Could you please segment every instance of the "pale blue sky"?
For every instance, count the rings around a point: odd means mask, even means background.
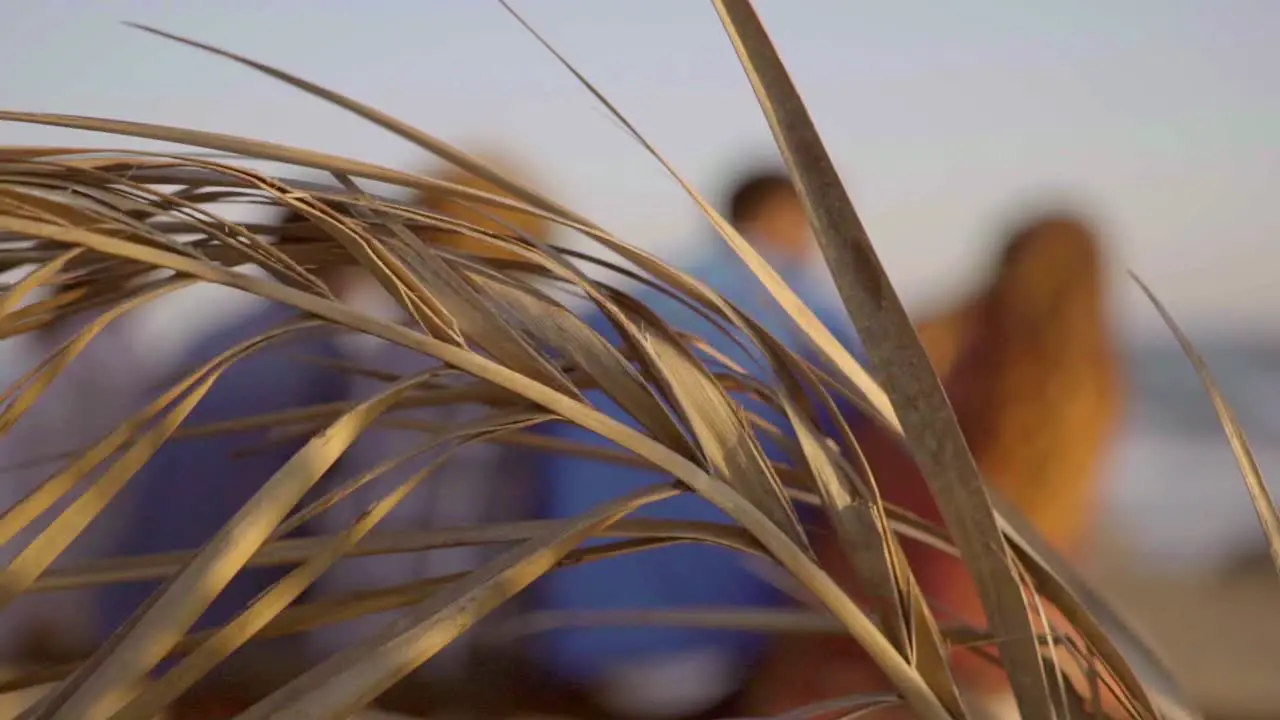
[[[1272,328],[1280,289],[1271,283],[1280,255],[1280,139],[1280,3],[1273,0],[1125,0],[1113,3],[992,0],[946,3],[901,0],[762,0],[757,4],[826,141],[894,280],[910,303],[926,301],[969,275],[987,256],[976,254],[1023,204],[1048,194],[1076,198],[1099,219],[1124,263],[1139,270],[1191,326],[1247,318]],[[637,244],[672,254],[704,233],[697,211],[662,171],[498,4],[489,0],[284,1],[7,0],[0,31],[0,102],[5,108],[111,116],[248,135],[414,169],[424,162],[408,144],[332,107],[237,65],[122,26],[129,19],[190,36],[274,64],[386,110],[456,143],[499,141],[522,152],[550,193]],[[705,191],[715,193],[740,156],[758,154],[772,140],[710,2],[688,0],[524,0],[514,5],[605,92],[670,159]],[[68,131],[6,124],[0,143],[71,141]],[[1118,294],[1127,317],[1147,326],[1156,317],[1127,283]],[[119,147],[118,137],[76,138]]]

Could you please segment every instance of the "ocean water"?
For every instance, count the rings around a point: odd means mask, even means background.
[[[1209,398],[1190,363],[1170,336],[1147,338],[1129,345],[1130,407],[1124,430],[1110,464],[1102,520],[1111,531],[1121,533],[1148,562],[1183,571],[1208,570],[1264,547],[1258,520],[1233,454]],[[1280,341],[1259,340],[1256,334],[1240,332],[1196,339],[1196,343],[1243,427],[1263,474],[1280,465]]]

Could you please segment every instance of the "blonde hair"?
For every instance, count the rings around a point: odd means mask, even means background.
[[[427,211],[493,234],[526,237],[541,241],[546,241],[552,230],[552,222],[532,214],[449,197],[437,192],[422,192],[415,200],[415,204]],[[424,229],[418,233],[429,243],[477,256],[507,259],[519,259],[517,254],[498,245],[462,232],[435,228]],[[443,170],[427,175],[442,181],[509,199],[514,199],[510,194],[499,189],[496,185],[450,165]],[[489,152],[478,157],[513,181],[528,185],[524,169],[504,154]]]

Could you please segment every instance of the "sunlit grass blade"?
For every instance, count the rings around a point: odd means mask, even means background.
[[[410,614],[400,618],[363,643],[339,653],[251,708],[244,715],[245,720],[272,718],[341,717],[360,708],[451,641],[457,635],[546,572],[577,545],[635,509],[676,494],[676,488],[661,486],[632,493],[617,501],[606,504],[546,537],[536,538],[494,560],[441,593]]]
[[[359,435],[398,395],[411,388],[418,380],[415,376],[396,384],[350,410],[292,456],[181,571],[156,592],[143,608],[85,665],[86,671],[70,678],[64,687],[43,703],[37,718],[107,716],[129,700],[127,691],[152,669],[205,611],[213,599],[252,556],[288,512]]]
[[[153,427],[143,434],[79,497],[44,529],[0,574],[0,610],[19,595],[55,561],[124,488],[133,475],[149,460],[179,425],[189,415],[235,358],[249,348],[237,348],[240,352],[233,352],[220,359],[221,363],[211,371]]]
[[[923,474],[976,584],[1001,646],[1001,658],[1024,718],[1052,718],[1054,707],[1043,672],[1026,603],[1005,553],[990,550],[1004,545],[981,478],[938,379],[902,305],[883,270],[868,237],[797,92],[749,0],[716,0],[715,4],[746,71],[793,178],[842,299],[902,425],[904,438]]]
[[[228,350],[226,354],[210,361],[155,399],[146,407],[91,447],[83,450],[33,491],[5,511],[0,517],[0,546],[10,541],[27,526],[46,511],[105,460],[118,451],[179,396],[207,378],[209,373],[217,371],[221,360],[236,355],[239,350],[248,350],[274,337],[307,326],[303,324],[287,326]]]
[[[479,545],[509,544],[529,539],[559,522],[554,520],[530,520],[524,521],[427,530],[382,531],[368,536],[348,553],[346,557],[360,557]],[[27,592],[51,592],[97,585],[165,579],[182,569],[195,555],[195,551],[174,552],[84,561],[48,571],[32,584]],[[647,519],[624,519],[603,533],[600,537],[706,542],[750,553],[763,554],[763,549],[742,528],[720,523]],[[245,567],[268,567],[300,564],[323,548],[329,536],[274,539],[265,543]]]
[[[1195,347],[1151,289],[1135,273],[1131,276],[1158,311],[1165,323],[1176,337],[1182,350],[1194,367],[1214,407],[1235,456],[1264,533],[1276,568],[1280,573],[1280,516],[1243,430],[1234,412],[1224,398],[1207,364]]]
[[[206,641],[198,646],[161,679],[147,687],[120,710],[118,716],[122,719],[149,720],[161,712],[229,655],[241,647],[290,605],[330,567],[344,556],[401,502],[449,460],[456,451],[490,433],[501,432],[506,428],[489,422],[490,427],[478,427],[435,459],[365,510],[348,529],[342,532],[254,601],[229,624],[220,628]],[[433,445],[449,443],[452,438],[438,438]]]
[[[1012,504],[996,494],[991,500],[1000,520],[1002,530],[1015,552],[1026,561],[1023,565],[1035,582],[1038,591],[1065,615],[1120,681],[1124,690],[1137,704],[1142,717],[1193,720],[1201,715],[1186,698],[1175,680],[1140,636],[1136,633],[1049,547]]]
[[[775,299],[808,337],[845,375],[864,396],[877,418],[895,428],[899,426],[894,409],[878,383],[871,378],[856,360],[764,259],[718,211],[693,188],[626,119],[618,109],[520,16],[503,0],[504,7],[585,87],[670,174],[696,203],[718,232],[748,266]],[[642,266],[666,282],[680,287],[689,293],[708,296],[707,303],[714,304],[719,299],[699,282],[671,268],[650,262]],[[643,259],[633,249],[625,247],[610,247],[633,262],[642,263]],[[721,305],[722,311],[732,319],[735,313]]]

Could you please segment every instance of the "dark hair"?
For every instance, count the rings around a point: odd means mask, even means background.
[[[752,172],[736,185],[730,196],[727,205],[729,223],[736,225],[753,218],[767,202],[780,197],[795,197],[796,191],[789,178],[784,172],[772,170]]]

